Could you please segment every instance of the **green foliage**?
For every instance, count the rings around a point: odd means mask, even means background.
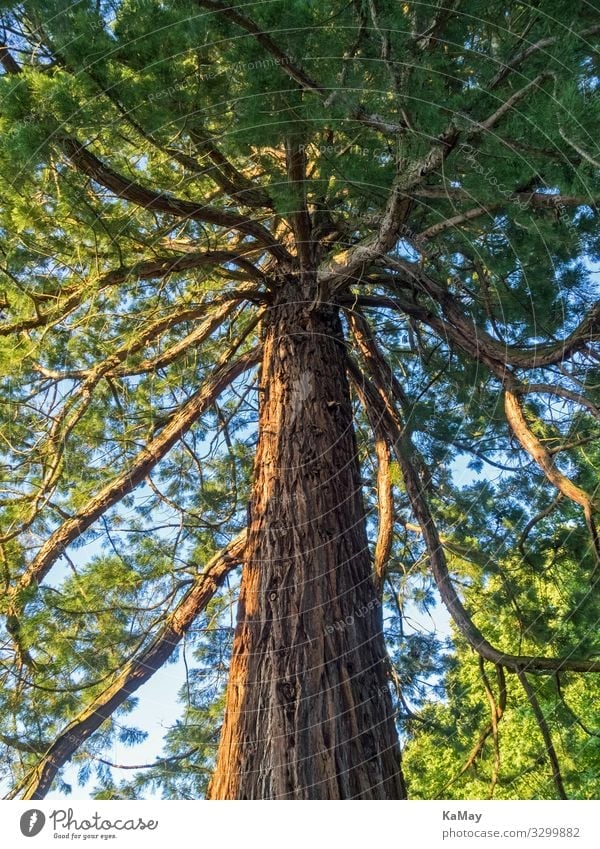
[[[245,527],[255,451],[260,382],[252,366],[224,385],[129,486],[128,476],[218,369],[261,344],[259,315],[271,306],[278,275],[299,271],[295,216],[302,204],[315,228],[314,262],[327,271],[355,247],[373,245],[395,180],[420,169],[398,212],[392,247],[343,278],[326,296],[339,301],[350,355],[396,409],[447,557],[450,576],[473,621],[490,643],[507,654],[590,660],[598,657],[598,543],[592,543],[598,499],[600,377],[595,277],[600,256],[598,168],[597,24],[592,6],[553,0],[535,6],[479,0],[442,4],[284,1],[230,5],[255,23],[253,29],[194,0],[50,0],[0,4],[7,49],[0,76],[0,564],[6,627],[0,634],[0,750],[7,791],[18,795],[51,742],[82,715],[159,636],[206,563]],[[389,471],[395,506],[392,549],[386,568],[383,613],[410,794],[417,798],[555,798],[558,793],[536,716],[517,676],[506,673],[506,706],[498,723],[498,748],[490,732],[469,767],[461,772],[490,718],[488,678],[496,705],[502,696],[492,663],[482,669],[459,627],[446,625],[428,551],[396,457]],[[233,573],[192,625],[173,658],[181,679],[161,757],[124,779],[107,755],[115,741],[134,747],[145,735],[130,718],[139,697],[129,695],[74,754],[78,782],[97,798],[196,798],[205,794],[219,736],[239,576]],[[598,730],[592,718],[599,694],[594,676],[568,672],[528,676],[560,758],[563,783],[572,798],[598,797]],[[556,488],[515,437],[503,406],[503,390],[518,384],[525,422],[555,468],[591,497],[589,515]],[[370,543],[377,538],[377,465],[372,428],[378,411],[363,408],[360,392],[354,398]],[[117,481],[118,495],[54,552],[52,572],[20,585],[43,547]],[[351,326],[354,309],[363,315],[389,370],[379,384]],[[305,168],[303,180],[292,179],[285,145],[294,147]],[[70,773],[61,771],[54,786],[67,793]],[[272,252],[274,242],[294,256],[288,263]],[[545,43],[511,66],[520,52]],[[211,262],[189,260],[210,251]],[[443,149],[438,167],[426,164]]]

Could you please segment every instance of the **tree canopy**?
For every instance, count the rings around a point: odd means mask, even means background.
[[[2,0],[0,60],[0,550],[2,581],[0,647],[0,764],[8,796],[39,799],[53,786],[66,790],[62,770],[73,758],[81,781],[98,798],[141,798],[152,789],[170,798],[201,798],[214,763],[222,716],[257,437],[262,324],[287,274],[313,280],[315,300],[340,308],[376,586],[381,595],[392,692],[411,798],[591,798],[598,795],[598,633],[600,413],[599,206],[598,7],[588,2],[501,3],[482,0],[406,3],[395,0],[227,2],[219,0]],[[125,777],[106,754],[115,738],[135,746],[144,733],[127,722],[139,687],[178,655],[185,658],[185,677],[160,759]],[[441,605],[451,617],[447,633],[439,627]]]

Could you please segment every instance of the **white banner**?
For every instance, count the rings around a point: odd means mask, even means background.
[[[437,849],[441,847],[506,847],[510,849],[566,847],[573,849],[597,849],[600,845],[600,801],[441,802],[437,801],[324,803],[320,802],[181,802],[135,801],[104,802],[51,800],[35,802],[10,801],[0,803],[0,830],[2,845],[10,849],[27,846],[33,849],[71,845],[113,846],[117,849],[138,848],[180,849],[177,843],[195,849],[209,845],[221,848],[268,849],[328,849],[376,849],[385,847],[407,849]]]

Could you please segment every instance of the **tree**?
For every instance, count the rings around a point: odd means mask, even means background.
[[[3,686],[0,737],[10,797],[43,798],[73,757],[85,782],[94,768],[100,797],[137,796],[151,783],[168,795],[220,798],[405,798],[398,733],[405,744],[409,792],[418,795],[586,796],[598,791],[592,765],[598,733],[588,721],[600,665],[595,627],[600,546],[597,524],[598,317],[592,276],[598,256],[597,15],[589,3],[500,4],[478,0],[423,5],[380,0],[346,3],[112,0],[2,3],[1,97],[2,453]],[[181,717],[167,735],[165,756],[120,786],[104,751],[115,737],[135,744],[143,733],[124,724],[136,691],[183,646],[192,648]],[[439,596],[453,620],[450,640],[410,627],[417,608],[428,613]]]

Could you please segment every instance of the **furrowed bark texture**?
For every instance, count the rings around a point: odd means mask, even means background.
[[[259,432],[247,542],[224,723],[215,772],[207,795],[213,799],[396,799],[406,797],[387,676],[380,607],[373,584],[340,321],[335,308],[302,301],[297,287],[288,282],[265,318]]]

